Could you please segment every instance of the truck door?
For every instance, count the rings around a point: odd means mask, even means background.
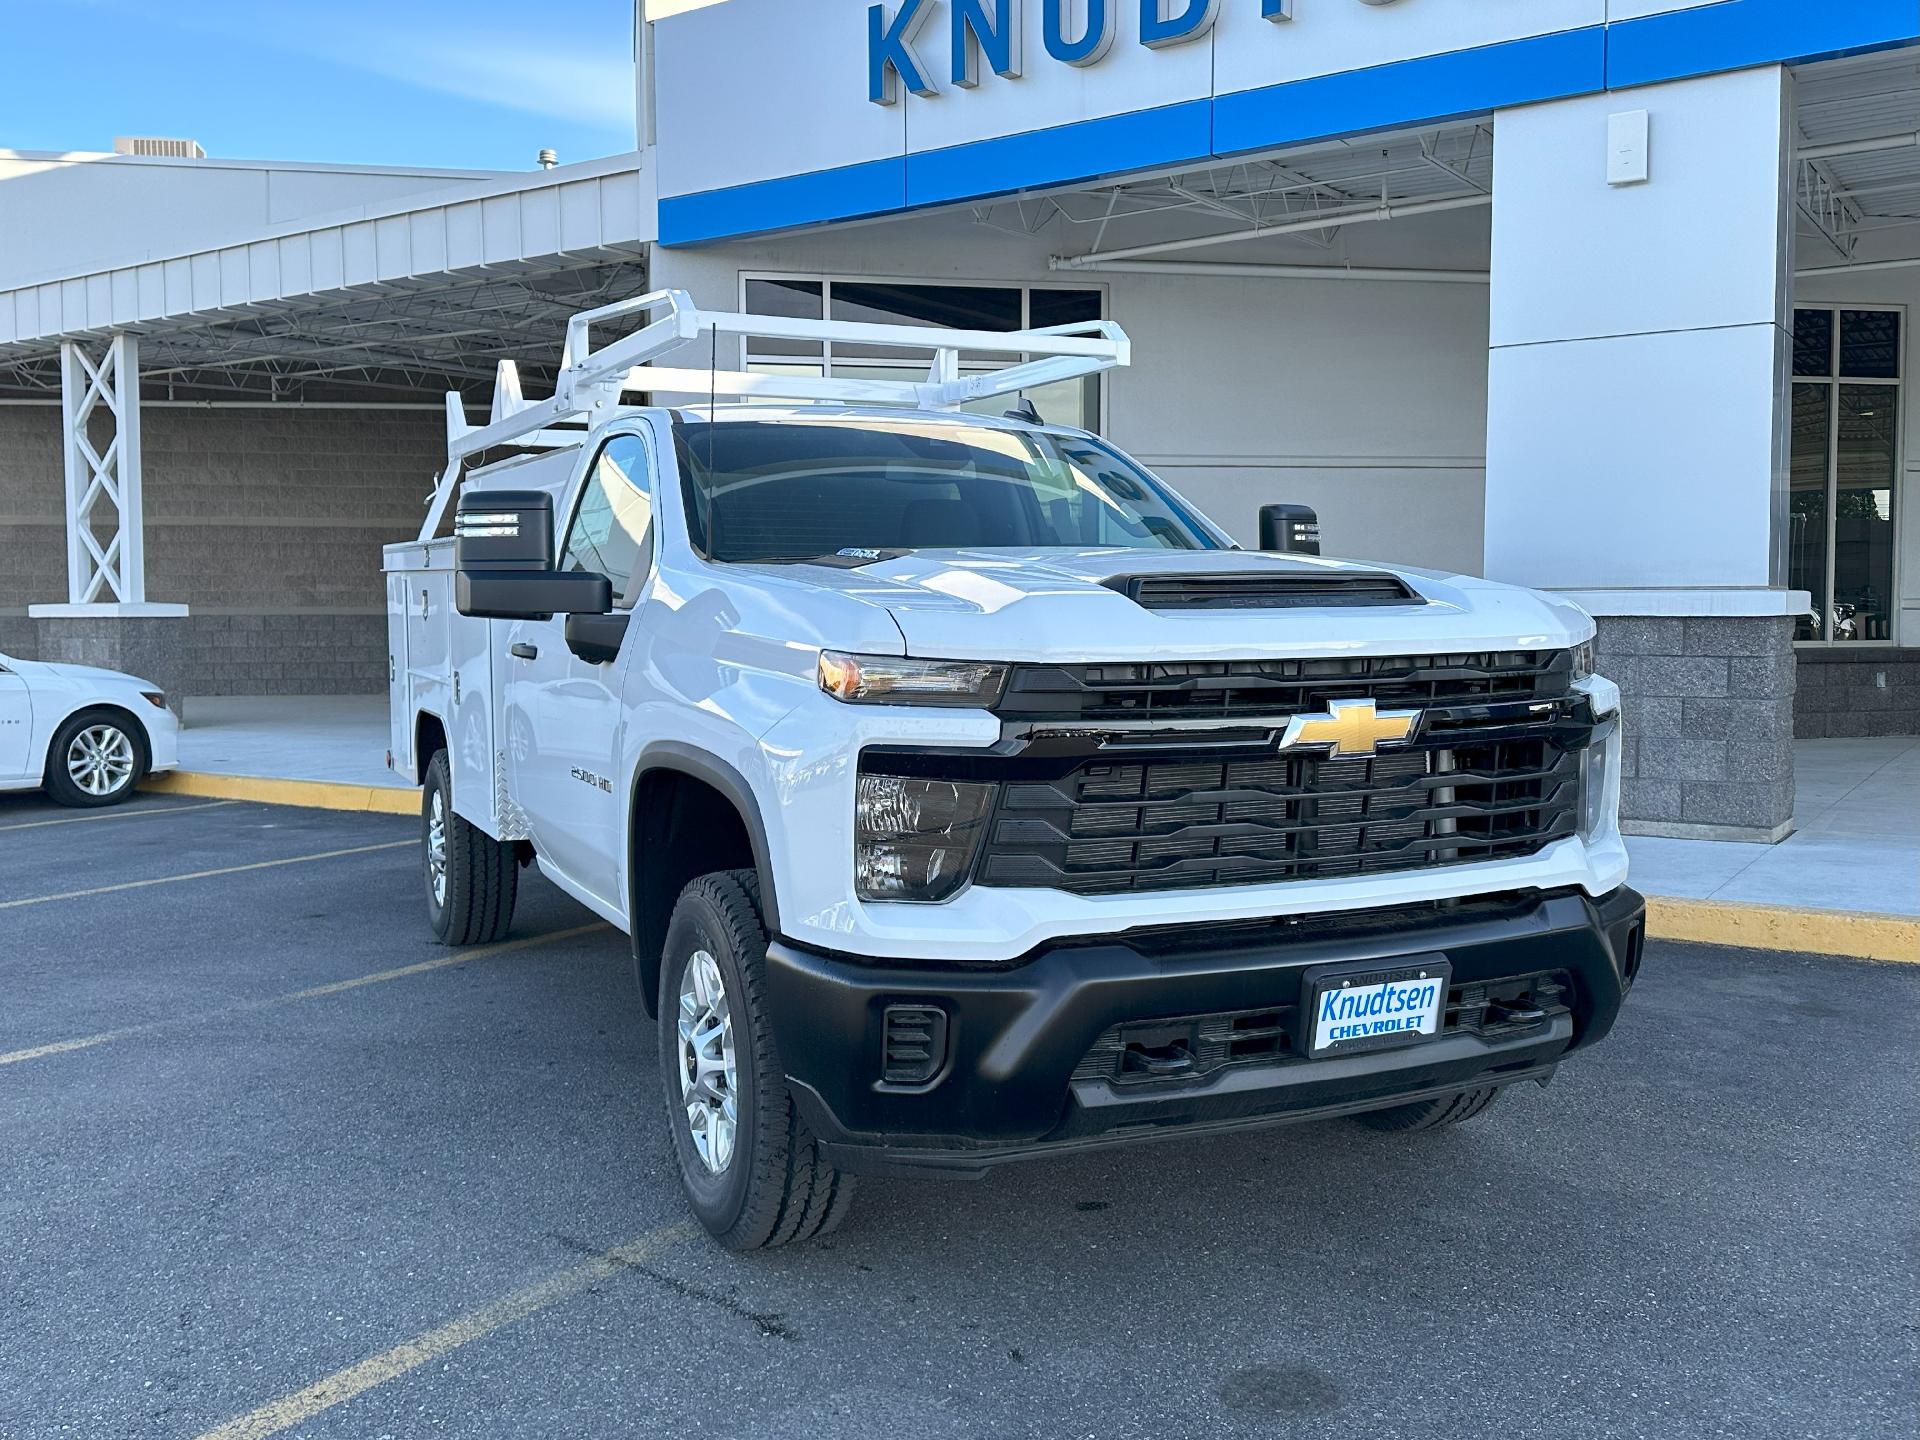
[[[536,851],[568,880],[611,905],[618,905],[620,867],[625,850],[623,781],[615,774],[619,747],[621,673],[637,638],[630,637],[616,662],[594,665],[572,654],[565,641],[565,616],[543,621],[516,621],[507,625],[505,700],[506,750],[514,797],[527,817]],[[638,434],[620,433],[606,438],[590,461],[558,549],[561,570],[605,573],[612,582],[616,609],[632,610],[650,573],[653,544],[653,471],[646,442]]]

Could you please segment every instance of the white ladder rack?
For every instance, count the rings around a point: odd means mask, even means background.
[[[1104,319],[1009,333],[740,314],[699,309],[686,292],[667,288],[570,316],[554,395],[539,402],[524,399],[515,362],[500,361],[489,422],[469,425],[460,393],[447,394],[448,463],[437,484],[419,538],[436,534],[468,458],[494,447],[560,448],[579,444],[597,416],[617,407],[626,391],[841,404],[878,404],[955,411],[967,404],[1129,365],[1130,341],[1119,325]],[[655,359],[706,336],[722,336],[877,345],[932,352],[925,380],[836,378],[655,365]],[[590,345],[593,324],[635,315],[645,318],[640,328],[596,350]],[[1011,362],[992,370],[962,374],[962,351],[1005,357]]]

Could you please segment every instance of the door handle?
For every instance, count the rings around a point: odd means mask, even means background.
[[[539,656],[537,646],[524,642],[515,642],[510,647],[510,653],[513,657],[525,660],[535,660]]]

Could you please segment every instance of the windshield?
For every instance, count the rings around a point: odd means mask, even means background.
[[[675,426],[689,526],[695,545],[713,560],[738,563],[815,559],[846,550],[900,551],[942,548],[1128,548],[1158,550],[1227,549],[1227,542],[1142,470],[1102,443],[1087,437],[910,418],[817,419],[782,416],[778,421],[746,419],[679,423]]]

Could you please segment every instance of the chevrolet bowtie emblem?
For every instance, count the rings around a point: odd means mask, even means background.
[[[1297,715],[1290,720],[1279,747],[1283,751],[1306,747],[1329,746],[1331,758],[1373,755],[1381,744],[1405,743],[1411,736],[1423,713],[1417,710],[1377,712],[1373,699],[1330,702],[1327,713]]]

